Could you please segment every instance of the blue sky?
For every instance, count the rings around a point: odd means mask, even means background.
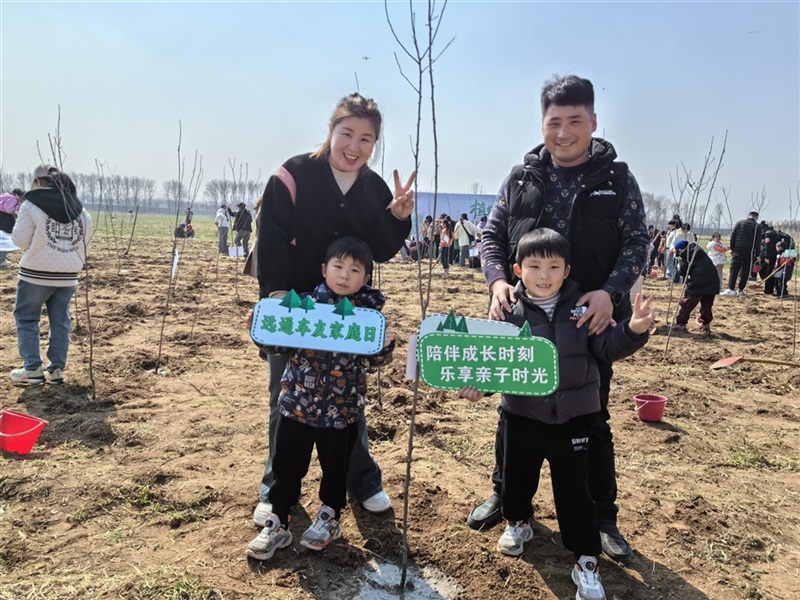
[[[36,140],[45,148],[60,104],[67,171],[93,172],[95,159],[108,162],[117,174],[147,176],[160,181],[176,178],[178,120],[182,122],[184,155],[202,154],[206,181],[221,177],[230,157],[248,164],[251,176],[261,172],[262,182],[289,156],[312,150],[323,140],[335,101],[356,89],[378,101],[385,118],[385,176],[395,167],[408,174],[413,166],[409,140],[415,126],[416,98],[395,65],[395,52],[409,75],[414,67],[401,53],[386,24],[383,2],[181,2],[19,3],[1,1],[2,64],[0,166],[9,171],[31,169],[39,163]],[[552,73],[576,73],[595,82],[599,134],[611,141],[638,179],[642,190],[671,197],[669,176],[681,162],[697,174],[713,137],[719,145],[728,130],[727,155],[717,184],[728,186],[735,219],[746,212],[752,195],[765,187],[769,204],[765,218],[787,218],[789,194],[800,182],[800,5],[796,2],[449,2],[439,32],[439,48],[454,35],[456,39],[435,66],[441,192],[467,192],[475,182],[493,194],[511,168],[541,139],[538,92]],[[429,117],[426,109],[419,189],[430,190],[433,178]],[[402,39],[408,41],[408,2],[392,2],[389,8]],[[421,18],[427,5],[416,3]]]

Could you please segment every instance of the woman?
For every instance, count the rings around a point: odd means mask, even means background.
[[[452,261],[451,256],[454,240],[453,233],[452,222],[448,217],[443,219],[440,228],[440,237],[439,248],[441,261],[445,275],[449,275],[449,267]]]
[[[91,219],[76,195],[75,185],[69,177],[54,167],[43,165],[36,168],[31,192],[27,192],[12,233],[13,242],[25,251],[21,260],[14,316],[16,323],[19,353],[23,359],[23,368],[11,370],[10,377],[15,382],[37,384],[47,380],[54,384],[62,383],[69,345],[70,318],[69,305],[77,287],[79,272],[83,269],[91,237]],[[50,363],[43,373],[39,342],[39,324],[43,304],[46,308],[50,327],[47,356]]]
[[[311,292],[322,279],[321,268],[327,248],[333,240],[346,236],[357,236],[368,244],[376,261],[383,262],[392,258],[400,249],[411,228],[410,214],[413,208],[413,193],[410,189],[417,173],[412,174],[405,186],[401,185],[398,172],[394,171],[395,194],[368,165],[376,145],[380,142],[382,117],[375,102],[356,93],[339,100],[330,120],[327,139],[316,152],[296,156],[286,161],[267,182],[258,219],[259,242],[257,248],[258,278],[262,297],[280,297],[293,289],[296,293]],[[392,506],[383,488],[380,469],[368,452],[366,426],[362,415],[359,422],[359,439],[353,452],[348,475],[348,493],[371,512],[384,512]],[[288,356],[270,354],[268,358],[270,377],[269,455],[261,484],[260,500],[253,517],[256,525],[262,527],[272,508],[267,501],[269,489],[273,481],[272,454],[279,411],[280,380],[288,360]]]

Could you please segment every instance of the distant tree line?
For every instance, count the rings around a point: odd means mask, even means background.
[[[221,204],[235,205],[242,201],[250,208],[263,191],[264,184],[256,179],[243,180],[213,179],[206,183],[202,198],[190,199],[185,185],[176,180],[165,181],[159,187],[154,179],[132,176],[89,174],[69,172],[78,190],[78,196],[86,207],[91,210],[108,210],[112,212],[126,212],[134,209],[138,206],[140,212],[169,214],[175,211],[177,200],[184,207],[191,203],[194,213],[213,215]],[[30,187],[32,180],[32,172],[18,172],[14,173],[0,169],[0,193],[5,193],[17,188],[27,191]]]

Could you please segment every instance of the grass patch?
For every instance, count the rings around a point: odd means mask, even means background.
[[[728,464],[736,467],[753,469],[758,470],[781,471],[783,470],[796,471],[800,470],[800,465],[795,461],[787,460],[781,457],[771,457],[762,449],[750,442],[745,440],[742,444],[730,447],[728,451]]]
[[[144,599],[185,600],[222,600],[223,596],[220,591],[196,579],[190,578],[185,575],[173,580],[162,580],[160,576],[153,578],[147,578],[145,582],[138,587],[139,597]]]
[[[210,504],[220,498],[221,494],[218,490],[209,490],[188,501],[176,501],[168,499],[147,484],[136,489],[130,501],[131,506],[143,509],[149,512],[166,516],[170,527],[176,528],[185,523],[191,523],[202,519]]]

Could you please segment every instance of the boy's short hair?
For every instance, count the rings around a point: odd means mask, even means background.
[[[592,113],[594,112],[594,89],[590,80],[572,75],[561,76],[555,75],[553,79],[546,82],[541,93],[541,108],[543,117],[551,105],[564,106],[582,106]]]
[[[565,264],[569,265],[571,256],[571,248],[569,240],[559,233],[549,228],[538,228],[522,236],[517,245],[516,256],[516,262],[519,266],[525,258],[532,256],[547,257],[560,257],[565,260]]]
[[[354,261],[363,265],[367,275],[371,275],[373,268],[373,257],[369,246],[362,240],[353,236],[346,236],[334,240],[329,246],[326,252],[324,263],[327,264],[331,259],[336,258],[343,259],[350,258]]]

